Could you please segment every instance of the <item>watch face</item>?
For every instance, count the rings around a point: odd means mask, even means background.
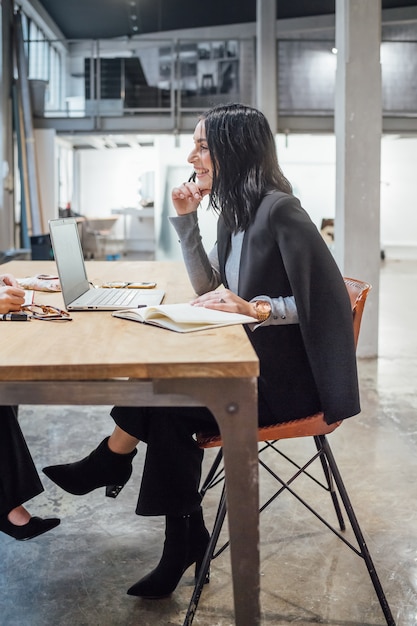
[[[270,302],[263,301],[259,300],[261,301],[257,301],[255,306],[258,320],[261,321],[265,321],[269,316],[271,312],[271,307],[269,303]]]

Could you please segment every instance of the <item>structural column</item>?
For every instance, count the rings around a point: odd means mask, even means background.
[[[372,284],[372,290],[368,299],[362,325],[358,351],[358,355],[364,357],[375,357],[378,351],[379,282],[380,262],[380,165],[382,122],[381,72],[380,57],[381,27],[381,0],[336,0],[336,36],[337,58],[335,113],[336,155],[336,195],[335,250],[336,259],[343,275],[364,280]]]
[[[277,86],[276,31],[276,0],[257,0],[256,44],[256,98],[257,106],[265,115],[269,123],[274,134],[277,132]]]
[[[12,50],[13,4],[12,0],[2,0],[1,5],[1,59],[0,102],[0,142],[1,164],[1,176],[2,184],[0,190],[0,250],[5,251],[15,247],[14,234],[14,182],[13,135],[12,112],[12,79],[13,57]]]

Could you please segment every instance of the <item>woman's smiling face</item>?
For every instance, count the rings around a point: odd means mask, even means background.
[[[193,165],[196,176],[196,183],[201,190],[210,191],[212,186],[213,174],[213,169],[212,162],[206,139],[204,120],[200,120],[195,129],[193,139],[194,143],[194,147],[188,157],[188,162]]]

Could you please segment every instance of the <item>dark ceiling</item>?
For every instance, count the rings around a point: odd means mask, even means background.
[[[193,0],[39,0],[67,39],[98,39],[128,36],[172,30],[252,22],[256,22],[256,0],[209,0],[203,4]],[[330,14],[335,12],[335,0],[277,0],[277,19]],[[416,0],[382,0],[382,8],[417,6]]]

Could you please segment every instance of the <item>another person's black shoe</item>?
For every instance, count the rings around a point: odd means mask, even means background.
[[[109,449],[107,436],[90,455],[79,461],[71,463],[46,467],[42,470],[53,482],[66,491],[74,495],[84,495],[99,487],[106,486],[106,495],[115,499],[132,474],[132,460],[137,453],[136,449],[127,454],[117,454]]]
[[[43,519],[39,517],[32,517],[26,525],[19,526],[8,521],[7,514],[0,517],[0,531],[20,541],[29,540],[47,532],[60,524],[60,518],[49,518]]]
[[[184,573],[192,564],[196,564],[195,572],[197,576],[206,551],[210,536],[205,526],[201,509],[187,516],[178,517],[166,516],[166,522],[165,541],[161,560],[155,569],[127,590],[128,595],[136,596],[151,599],[158,599],[170,595],[175,589]]]

